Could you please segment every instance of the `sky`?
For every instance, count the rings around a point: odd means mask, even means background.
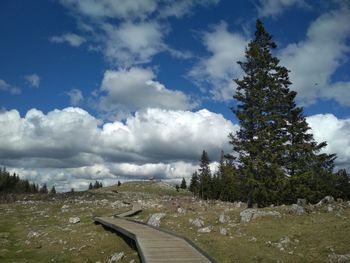
[[[322,151],[337,154],[336,169],[350,168],[350,2],[345,0],[175,0],[38,0],[34,1],[2,0],[0,11],[0,164],[21,177],[40,184],[54,185],[58,191],[86,189],[91,181],[98,180],[107,185],[120,181],[145,179],[152,177],[171,182],[179,182],[184,176],[187,180],[198,167],[198,160],[203,149],[207,151],[215,169],[221,150],[231,152],[227,135],[240,129],[237,120],[230,109],[236,104],[232,97],[236,88],[233,79],[242,77],[243,73],[236,61],[244,61],[244,52],[248,42],[254,37],[255,19],[260,18],[278,46],[273,52],[290,71],[291,89],[297,91],[297,104],[303,107],[316,142],[328,141],[328,146]]]

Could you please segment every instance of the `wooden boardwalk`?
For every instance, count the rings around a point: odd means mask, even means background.
[[[93,220],[107,227],[111,228],[135,241],[140,257],[142,262],[153,263],[173,263],[180,262],[185,263],[216,262],[197,247],[190,241],[169,232],[166,232],[144,224],[118,217],[97,217]]]

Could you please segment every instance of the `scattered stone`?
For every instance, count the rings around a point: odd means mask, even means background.
[[[240,214],[241,220],[242,223],[246,223],[252,221],[250,220],[258,218],[263,217],[281,217],[281,215],[279,212],[275,211],[264,211],[256,209],[252,209],[251,208],[243,210]]]
[[[203,228],[198,229],[198,233],[210,233],[212,230],[212,226],[208,226]]]
[[[307,205],[307,200],[306,199],[298,198],[297,201],[297,205],[302,206],[303,207]]]
[[[74,224],[79,223],[80,222],[80,218],[78,217],[70,217],[69,219],[69,223]]]
[[[329,204],[326,208],[326,211],[329,212],[333,212],[334,211],[334,207],[330,205]]]
[[[115,253],[111,256],[110,257],[108,260],[108,263],[111,263],[116,262],[123,258],[124,258],[124,252],[119,252],[121,253],[116,252],[118,253]]]
[[[224,214],[220,214],[219,218],[219,222],[223,224],[228,222],[230,219],[230,217]]]
[[[35,238],[40,236],[40,234],[39,233],[34,231],[30,231],[27,235],[28,238]]]
[[[197,227],[203,227],[204,225],[204,221],[198,218],[193,220],[191,219],[189,219],[189,223]]]
[[[64,213],[69,211],[69,206],[67,205],[63,205],[61,208],[61,212]]]
[[[151,216],[148,220],[147,224],[155,227],[159,227],[160,225],[160,221],[165,215],[165,213],[154,213],[156,214],[152,214]]]
[[[254,237],[252,237],[247,241],[252,242],[256,242],[257,240],[257,238],[253,236]]]
[[[329,261],[330,263],[341,262],[349,262],[350,260],[350,254],[346,254],[340,255],[342,254],[338,254],[332,253],[334,254],[330,254],[328,255]]]
[[[289,212],[290,212],[297,215],[301,215],[305,213],[305,209],[303,208],[304,207],[297,204],[292,204],[290,208],[289,207]]]
[[[187,211],[183,208],[179,207],[177,210],[177,212],[181,214],[185,214],[186,212]]]
[[[228,230],[225,228],[220,227],[220,234],[226,236],[228,234]]]
[[[333,197],[331,196],[327,196],[325,197],[316,204],[317,207],[329,204],[331,204],[335,203],[335,201]]]

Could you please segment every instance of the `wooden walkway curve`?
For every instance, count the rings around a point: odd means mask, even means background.
[[[217,262],[213,259],[188,239],[178,236],[170,232],[158,229],[145,224],[119,217],[97,217],[93,219],[98,223],[115,230],[119,233],[135,241],[141,260],[141,262],[148,263],[174,263],[178,262],[187,263],[200,263]]]

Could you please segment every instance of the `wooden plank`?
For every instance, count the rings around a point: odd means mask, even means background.
[[[95,221],[115,230],[120,233],[134,240],[136,244],[142,262],[152,263],[163,262],[168,262],[172,263],[181,262],[205,263],[212,262],[217,262],[197,247],[190,241],[182,237],[173,234],[167,231],[160,230],[141,223],[121,218],[105,217],[96,217]]]

